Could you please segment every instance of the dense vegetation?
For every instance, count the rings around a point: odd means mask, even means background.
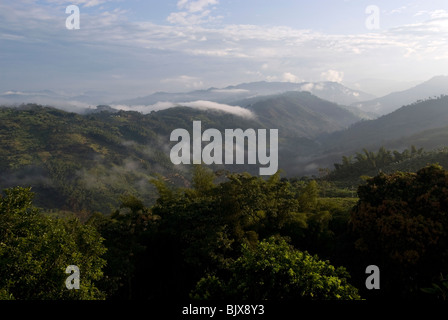
[[[137,112],[125,111],[110,112],[104,111],[82,115],[36,105],[28,105],[18,108],[0,108],[0,168],[2,172],[0,183],[2,189],[19,185],[30,185],[36,193],[36,205],[48,209],[80,212],[97,211],[108,213],[119,205],[118,195],[125,193],[137,195],[147,204],[154,203],[156,196],[155,189],[148,181],[157,174],[161,174],[182,186],[186,183],[184,170],[173,165],[169,158],[170,143],[169,139],[171,131],[175,128],[191,129],[192,119],[201,120],[204,128],[212,127],[223,131],[230,122],[241,128],[255,127],[254,122],[230,114],[201,112],[188,108],[176,108],[176,117],[170,112],[162,111],[145,115]],[[250,169],[244,166],[240,169]]]
[[[448,172],[438,165],[433,165],[424,168],[414,173],[406,173],[398,172],[388,175],[382,173],[371,179],[363,186],[359,186],[358,193],[360,199],[352,212],[351,221],[356,238],[355,245],[359,250],[367,254],[371,260],[376,261],[381,265],[384,276],[384,288],[386,292],[395,292],[397,297],[409,298],[417,296],[423,286],[445,271],[447,267],[448,249],[447,245],[448,227],[447,213],[448,207]]]
[[[103,244],[103,240],[97,230],[91,226],[82,224],[77,218],[65,219],[53,219],[39,213],[37,209],[32,206],[32,194],[29,188],[22,188],[19,187],[5,190],[5,194],[0,200],[0,299],[18,299],[22,300],[39,299],[100,299],[105,297],[105,293],[99,290],[93,283],[103,276],[102,268],[107,263],[102,257],[106,249]],[[77,291],[66,290],[65,279],[69,276],[64,273],[69,265],[76,265],[82,270],[83,284]]]
[[[443,297],[445,293],[433,288],[440,288],[440,274],[445,272],[448,263],[446,241],[448,223],[444,214],[448,207],[448,172],[435,164],[412,173],[379,174],[358,188],[359,198],[322,198],[317,180],[290,180],[282,178],[277,174],[268,179],[237,173],[221,175],[201,166],[194,166],[191,188],[178,187],[161,177],[152,180],[160,195],[152,207],[145,206],[141,200],[131,194],[121,197],[119,206],[109,215],[93,212],[84,223],[75,216],[62,217],[40,212],[32,204],[32,192],[26,188],[6,189],[0,200],[0,294],[3,299],[194,299],[215,299],[267,300],[388,298],[392,297],[417,298]],[[365,289],[366,266],[377,264],[381,270],[381,289],[379,293]],[[64,271],[68,265],[78,265],[81,271],[81,290],[66,290],[64,281],[67,276]]]
[[[448,96],[443,95],[435,98],[424,100],[420,100],[408,105],[404,106],[393,112],[374,120],[362,121],[356,123],[345,130],[340,131],[326,137],[322,142],[330,150],[337,150],[346,152],[349,150],[359,150],[365,147],[368,149],[377,148],[382,145],[389,148],[399,148],[400,146],[414,144],[416,140],[411,140],[424,132],[428,133],[432,132],[432,138],[435,138],[438,143],[442,142],[442,145],[435,145],[433,141],[428,141],[426,134],[419,136],[419,142],[422,142],[426,148],[437,148],[446,145],[446,140],[444,141],[435,136],[433,130],[444,128],[437,133],[446,137],[446,125],[448,121]]]
[[[377,152],[371,151],[364,148],[361,152],[357,152],[353,155],[349,156],[343,156],[341,163],[334,163],[334,171],[326,170],[324,180],[332,182],[341,188],[354,187],[364,183],[364,180],[368,177],[373,177],[381,172],[386,173],[393,173],[399,171],[415,172],[428,165],[436,163],[448,168],[448,147],[427,151],[422,148],[417,149],[413,144],[411,147],[402,151],[385,149],[385,147],[380,147]]]
[[[0,168],[2,172],[0,179],[0,189],[29,184],[36,193],[35,204],[48,210],[84,213],[91,211],[109,212],[119,205],[118,196],[124,193],[136,195],[149,206],[156,201],[156,190],[148,181],[160,174],[182,186],[186,186],[191,178],[188,167],[174,166],[169,159],[170,148],[175,144],[169,141],[171,131],[180,127],[191,131],[193,120],[201,120],[203,129],[214,128],[223,131],[228,128],[280,128],[279,154],[280,166],[285,169],[298,167],[294,160],[298,155],[307,154],[317,145],[308,136],[319,133],[319,127],[335,129],[357,119],[347,111],[328,102],[322,106],[319,114],[310,111],[324,101],[306,93],[296,93],[279,97],[275,108],[268,108],[262,102],[252,105],[260,115],[256,118],[249,119],[226,113],[198,110],[180,107],[144,114],[137,112],[115,110],[109,107],[100,106],[88,114],[75,114],[53,108],[30,104],[15,108],[0,107]],[[239,172],[257,173],[259,169],[249,165],[231,165],[224,167],[214,166],[213,170],[224,169]],[[287,118],[293,124],[288,134],[285,125],[278,125]],[[338,119],[329,127],[331,117]],[[295,119],[305,119],[300,124]],[[307,136],[300,136],[303,132],[308,132]]]
[[[276,174],[268,178],[261,178],[243,171],[222,170],[227,168],[195,166],[179,168],[170,164],[165,140],[160,142],[160,136],[168,136],[172,128],[190,128],[192,119],[202,119],[204,126],[224,130],[228,123],[241,128],[254,127],[255,121],[228,115],[178,108],[176,117],[162,111],[144,116],[136,112],[98,112],[83,116],[38,106],[26,106],[18,109],[1,108],[0,185],[4,190],[0,200],[0,299],[121,299],[232,299],[253,300],[394,298],[429,299],[446,297],[447,244],[448,174],[439,164],[448,167],[447,149],[428,151],[412,146],[408,149],[389,150],[382,146],[376,153],[367,149],[342,158],[333,170],[321,169],[319,176],[294,178]],[[381,290],[367,290],[365,268],[373,263],[381,269]],[[67,290],[65,268],[75,264],[81,269],[81,290]],[[301,145],[307,138],[295,142]]]

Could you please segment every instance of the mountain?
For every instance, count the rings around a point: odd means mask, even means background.
[[[36,104],[52,106],[56,106],[60,109],[71,112],[83,113],[95,106],[108,103],[112,100],[111,93],[96,91],[90,91],[75,95],[62,92],[55,92],[50,90],[32,91],[24,91],[11,90],[0,93],[0,104],[7,105]]]
[[[419,100],[423,100],[448,93],[448,76],[436,76],[427,81],[420,84],[409,89],[389,94],[383,97],[361,102],[357,102],[350,104],[364,111],[375,113],[379,115],[384,115],[392,112],[405,105],[407,105]]]
[[[269,95],[278,94],[290,91],[308,91],[320,98],[339,104],[350,104],[374,98],[373,96],[358,90],[353,90],[346,87],[341,84],[333,82],[320,82],[316,83],[306,82],[301,83],[281,82],[270,82],[263,81],[259,82],[244,83],[234,86],[230,86],[223,88],[212,88],[205,90],[200,90],[183,93],[175,93],[159,92],[146,96],[137,98],[118,101],[110,104],[125,105],[152,105],[158,102],[168,101],[177,103],[194,101],[199,100],[205,100],[234,105],[239,101],[250,98]]]
[[[0,146],[0,189],[4,189],[18,185],[31,186],[38,195],[36,202],[39,206],[51,209],[56,208],[79,212],[84,210],[108,212],[109,205],[116,206],[119,202],[119,196],[125,193],[137,195],[147,203],[153,201],[157,195],[149,180],[157,175],[161,175],[176,184],[184,185],[192,166],[174,166],[170,159],[170,151],[175,142],[170,142],[170,133],[177,128],[184,128],[192,132],[192,120],[202,120],[202,129],[215,128],[223,132],[225,128],[261,128],[260,124],[255,120],[217,111],[204,111],[179,107],[145,115],[132,111],[116,111],[103,107],[97,112],[83,115],[37,105],[26,105],[14,108],[0,107],[0,138],[2,142]],[[259,169],[249,165],[236,165],[227,169],[234,171],[242,170],[255,173]]]
[[[360,120],[360,117],[345,109],[337,104],[321,99],[307,92],[300,92],[294,91],[270,96],[264,96],[241,101],[241,105],[250,110],[255,114],[261,123],[270,128],[276,128],[280,130],[283,136],[307,137],[311,138],[319,134],[332,132],[340,130]]]
[[[39,196],[36,203],[45,208],[61,208],[78,212],[84,210],[103,211],[119,203],[119,194],[132,193],[149,203],[156,198],[155,190],[148,181],[159,174],[178,185],[186,185],[192,167],[188,165],[174,166],[170,159],[170,151],[175,142],[170,142],[170,134],[175,129],[183,128],[191,133],[193,120],[201,120],[203,130],[213,127],[223,133],[225,129],[279,129],[279,167],[286,176],[316,175],[318,168],[331,167],[344,156],[352,155],[363,150],[376,150],[381,146],[391,149],[402,150],[414,145],[428,149],[446,146],[448,135],[448,95],[415,102],[374,120],[365,120],[342,105],[322,99],[308,92],[295,90],[286,92],[268,95],[257,95],[237,100],[240,111],[247,112],[250,116],[232,112],[234,107],[222,104],[217,108],[206,101],[188,106],[179,106],[144,114],[136,111],[121,111],[114,105],[100,105],[83,113],[67,112],[59,109],[32,104],[0,108],[0,171],[0,185],[2,189],[20,184],[31,185]],[[257,175],[260,166],[247,165],[214,165],[211,169],[238,172],[246,171]],[[273,83],[252,83],[226,89],[236,92],[255,91]],[[278,90],[284,84],[278,83],[271,90]]]
[[[35,103],[41,101],[57,100],[57,99],[61,100],[66,99],[62,95],[49,90],[35,91],[24,91],[11,90],[0,93],[0,103]]]
[[[400,81],[391,79],[383,78],[363,78],[356,81],[350,82],[346,82],[345,85],[350,88],[368,92],[378,97],[382,97],[387,95],[393,92],[397,92],[406,90],[420,84],[424,81],[412,80],[414,81]]]
[[[191,132],[194,119],[202,122],[202,130],[213,128],[223,132],[227,129],[279,129],[279,167],[290,173],[307,171],[302,166],[319,146],[314,140],[318,135],[344,129],[361,119],[337,104],[319,98],[307,92],[293,91],[248,101],[243,110],[253,114],[249,117],[231,113],[224,109],[197,108],[180,106],[144,114],[134,111],[119,110],[107,105],[100,105],[86,113],[79,114],[34,104],[0,108],[0,137],[2,141],[0,148],[0,185],[2,189],[18,184],[30,184],[39,195],[36,203],[47,208],[66,208],[70,210],[103,210],[108,208],[107,204],[116,205],[120,194],[133,193],[150,203],[156,196],[148,180],[159,174],[182,185],[192,169],[190,165],[174,166],[170,159],[170,151],[175,142],[170,142],[170,135],[173,130],[181,128]],[[224,169],[236,172],[246,171],[258,175],[259,166],[247,165],[216,165],[211,167],[216,170]]]
[[[316,83],[306,82],[301,83],[279,82],[270,82],[262,81],[241,84],[227,87],[176,93],[158,92],[147,96],[129,99],[116,99],[104,92],[95,91],[74,95],[49,91],[7,91],[0,94],[0,104],[11,105],[34,103],[51,106],[56,106],[60,109],[67,111],[80,113],[91,112],[92,106],[101,105],[109,105],[118,109],[123,109],[141,108],[141,106],[151,106],[161,102],[167,102],[177,104],[200,101],[208,101],[237,106],[243,101],[255,97],[261,97],[293,91],[307,91],[322,99],[343,105],[348,105],[373,98],[373,96],[358,90],[353,90],[334,82],[320,82]],[[369,119],[375,117],[355,107],[345,107],[362,118]]]
[[[408,147],[413,144],[418,147],[423,147],[429,149],[442,146],[448,143],[443,141],[446,136],[448,117],[448,96],[442,96],[440,97],[417,102],[403,107],[391,113],[374,120],[361,121],[353,125],[348,129],[320,136],[317,140],[321,147],[320,155],[322,162],[319,163],[329,165],[335,158],[339,158],[343,155],[350,155],[365,148],[369,150],[375,150],[382,146],[393,149],[403,149]]]

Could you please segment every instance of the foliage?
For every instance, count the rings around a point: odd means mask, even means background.
[[[337,299],[348,300],[360,298],[356,289],[347,282],[348,275],[344,268],[335,268],[326,261],[319,260],[318,256],[312,256],[306,252],[297,251],[282,238],[270,237],[269,239],[261,241],[253,248],[243,244],[242,254],[229,268],[231,275],[229,280],[222,280],[215,275],[208,275],[200,280],[191,295],[195,299],[209,299],[232,298],[244,300],[286,300],[309,299]]]
[[[436,283],[432,283],[431,287],[420,289],[424,292],[431,295],[435,296],[436,298],[444,301],[448,299],[448,279],[440,273],[440,277],[438,282]]]
[[[106,250],[102,243],[102,239],[94,228],[82,224],[76,219],[65,220],[49,218],[41,214],[32,204],[33,195],[28,188],[17,187],[4,190],[5,195],[0,198],[0,297],[8,299],[26,300],[35,299],[55,300],[64,299],[104,299],[105,295],[96,287],[95,282],[102,277],[102,271],[105,261],[102,256]],[[68,290],[65,286],[65,281],[68,276],[65,271],[69,265],[75,265],[79,267],[81,273],[80,290]]]
[[[406,173],[398,172],[388,175],[382,173],[367,181],[366,185],[359,187],[358,194],[360,199],[353,211],[351,218],[353,230],[357,237],[356,247],[367,255],[371,261],[375,261],[387,271],[391,278],[388,282],[390,287],[384,289],[396,294],[407,295],[418,294],[418,288],[438,275],[447,266],[448,260],[447,250],[448,220],[446,213],[448,209],[448,172],[438,165],[431,165],[420,170],[415,173]]]
[[[191,128],[192,119],[202,119],[204,129],[211,127],[223,130],[231,123],[242,128],[254,127],[254,121],[228,114],[203,112],[189,108],[178,108],[147,114],[132,111],[98,112],[81,115],[36,105],[26,105],[21,107],[13,108],[0,107],[0,168],[2,172],[0,179],[0,189],[8,188],[19,184],[23,186],[32,186],[36,193],[35,205],[46,210],[54,209],[78,212],[87,211],[107,214],[120,205],[119,196],[124,193],[137,195],[146,205],[155,203],[157,194],[154,188],[148,181],[159,175],[175,181],[177,185],[184,185],[191,176],[183,177],[184,172],[170,162],[168,148],[170,132],[176,128]],[[242,169],[250,169],[249,165]]]
[[[423,148],[417,149],[413,144],[410,149],[406,149],[401,152],[394,150],[388,150],[384,147],[380,147],[377,153],[368,150],[364,148],[362,152],[358,152],[353,156],[342,156],[342,163],[334,163],[335,170],[329,173],[327,178],[334,181],[343,180],[354,180],[360,183],[359,177],[363,175],[375,175],[380,171],[387,172],[389,166],[408,161],[412,159],[417,159],[423,157],[429,153],[423,151]]]
[[[376,153],[365,148],[351,156],[345,156],[332,172],[321,168],[319,177],[281,178],[280,172],[268,178],[252,176],[253,166],[225,167],[235,172],[212,171],[223,167],[195,165],[190,172],[187,167],[173,167],[167,155],[166,138],[174,128],[190,128],[192,120],[202,120],[203,129],[214,127],[221,131],[229,127],[248,128],[278,121],[278,110],[282,111],[284,135],[280,139],[289,148],[282,148],[282,157],[290,168],[297,167],[297,154],[310,155],[320,143],[310,138],[323,128],[321,118],[292,127],[294,117],[310,115],[305,107],[291,107],[298,103],[324,108],[319,112],[328,113],[335,109],[332,104],[322,105],[310,95],[293,93],[276,100],[276,109],[266,102],[252,104],[262,116],[257,120],[250,120],[228,114],[179,108],[146,114],[113,110],[80,115],[35,105],[0,109],[0,170],[0,187],[31,184],[38,195],[34,200],[29,188],[8,188],[0,199],[0,299],[183,299],[189,296],[200,299],[228,298],[233,299],[357,299],[360,295],[352,284],[359,288],[362,296],[372,294],[365,291],[365,266],[375,264],[381,268],[381,295],[385,297],[445,298],[446,280],[438,277],[448,264],[447,236],[448,174],[439,166],[424,167],[429,163],[448,165],[447,148],[428,152],[413,146],[405,150],[391,150],[381,147]],[[65,268],[73,264],[81,268],[81,290],[67,290]],[[421,137],[446,137],[446,128],[423,133]],[[352,121],[338,109],[339,119],[331,128],[338,127]],[[440,112],[444,112],[446,97],[435,101]],[[367,126],[374,136],[378,130],[367,122],[353,128]],[[35,205],[46,209],[44,215]]]
[[[141,200],[132,195],[122,195],[120,208],[107,217],[99,213],[92,215],[88,220],[87,224],[94,227],[101,235],[105,239],[104,244],[108,249],[104,257],[108,263],[104,269],[104,276],[98,283],[98,287],[107,293],[108,299],[132,299],[136,298],[136,287],[141,286],[142,280],[137,275],[140,269],[144,269],[147,266],[144,258],[146,253],[148,238],[157,230],[158,222],[160,217],[153,215],[147,207],[145,207]]]
[[[198,283],[208,283],[209,279],[200,280],[207,271],[211,275],[210,271],[222,272],[222,268],[230,268],[243,254],[242,250],[257,247],[261,240],[277,235],[290,237],[292,243],[303,250],[310,248],[316,252],[320,251],[330,256],[334,246],[333,240],[341,236],[335,232],[345,233],[348,219],[349,206],[354,202],[329,204],[329,200],[321,203],[318,197],[318,186],[314,180],[298,184],[292,183],[276,174],[267,179],[244,174],[227,174],[224,181],[218,184],[214,182],[217,177],[208,169],[198,165],[194,170],[193,188],[182,188],[170,187],[167,182],[160,178],[154,181],[161,195],[152,209],[152,213],[161,217],[156,236],[157,244],[164,243],[166,248],[170,253],[170,265],[163,264],[165,269],[171,270],[170,274],[188,274],[188,283],[183,279],[185,287],[181,292],[187,292]],[[179,286],[171,276],[164,282],[174,287]],[[219,288],[214,284],[210,284],[206,289]],[[334,221],[333,214],[337,217]]]

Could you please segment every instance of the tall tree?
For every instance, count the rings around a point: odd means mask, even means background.
[[[94,228],[83,224],[78,219],[53,219],[40,213],[32,204],[33,194],[29,188],[16,187],[4,190],[4,196],[0,196],[0,288],[3,298],[22,300],[39,299],[53,300],[66,299],[105,299],[105,294],[98,289],[95,284],[103,275],[102,271],[105,261],[102,257],[106,250],[103,244],[103,240]],[[67,290],[65,282],[69,275],[65,273],[67,266],[76,265],[80,272],[80,289]]]
[[[448,215],[448,172],[438,165],[431,165],[420,170],[416,173],[406,173],[398,172],[388,175],[382,173],[371,179],[364,185],[359,187],[358,192],[360,198],[352,213],[351,219],[353,230],[357,237],[356,244],[357,248],[366,254],[367,260],[383,268],[385,276],[382,290],[392,295],[402,294],[408,296],[418,295],[422,286],[428,285],[448,268]]]
[[[229,267],[230,275],[227,279],[211,274],[207,275],[199,281],[191,296],[197,299],[235,299],[260,301],[265,300],[277,301],[284,300],[316,300],[351,300],[360,298],[357,289],[348,283],[349,275],[343,267],[336,268],[327,261],[322,261],[316,256],[312,256],[306,252],[299,251],[290,246],[282,237],[271,237],[260,242],[253,248],[243,244],[242,255]]]

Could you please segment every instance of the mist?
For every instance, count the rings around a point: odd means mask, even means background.
[[[253,119],[255,116],[252,111],[246,109],[239,106],[233,106],[225,104],[218,103],[211,101],[197,100],[199,101],[183,102],[179,103],[167,102],[159,102],[155,104],[151,105],[128,106],[126,105],[111,105],[112,108],[127,111],[137,111],[146,114],[158,111],[181,106],[183,107],[187,107],[198,110],[210,110],[227,113],[242,117],[248,119]]]

